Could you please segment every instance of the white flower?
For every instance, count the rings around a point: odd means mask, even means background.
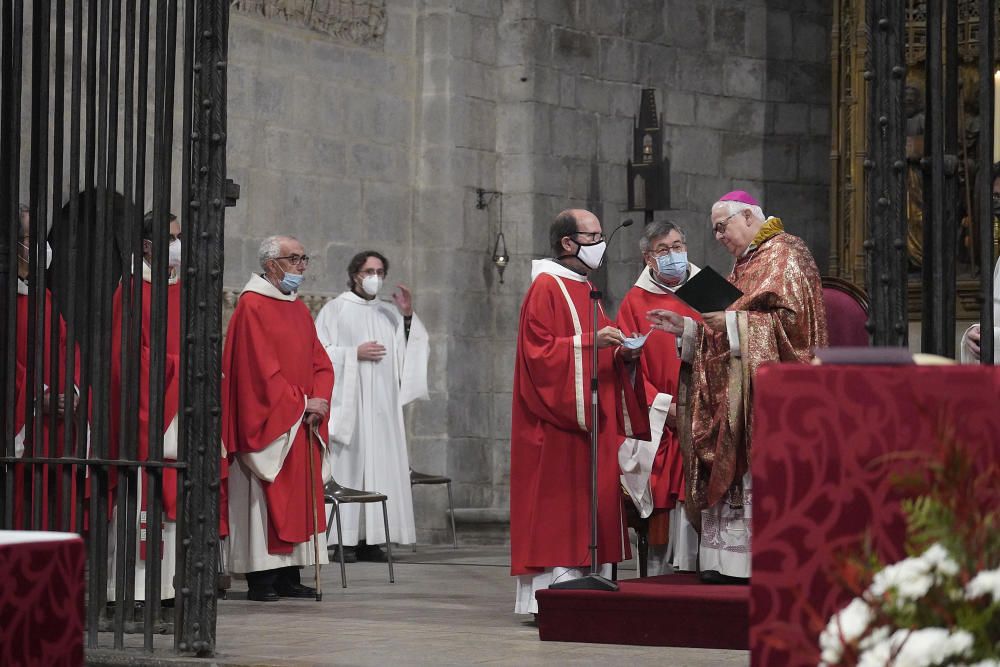
[[[985,659],[987,660],[982,660],[975,663],[968,663],[960,665],[956,665],[956,667],[1000,667],[1000,660],[994,659]]]
[[[859,643],[859,648],[863,651],[872,647],[879,643],[883,642],[889,638],[891,631],[889,626],[880,626],[873,631]]]
[[[944,547],[936,543],[919,556],[908,558],[886,567],[875,575],[868,591],[873,596],[880,597],[890,590],[895,590],[901,601],[919,601],[942,576],[955,576],[959,570],[959,566]]]
[[[935,543],[924,552],[920,558],[930,565],[932,569],[941,574],[947,576],[955,576],[959,571],[959,565],[951,556],[949,552],[939,543]]]
[[[965,592],[967,599],[973,599],[988,595],[992,597],[995,602],[1000,602],[1000,569],[994,570],[985,570],[978,573],[966,586]]]
[[[895,667],[927,667],[944,663],[953,664],[953,658],[967,656],[973,645],[973,638],[971,634],[962,630],[952,632],[944,628],[925,628],[917,630],[898,630],[889,638],[878,642],[862,653],[859,659],[858,667],[883,667],[891,663]]]
[[[833,615],[820,637],[821,658],[824,663],[830,664],[839,662],[843,654],[844,642],[851,643],[861,636],[869,626],[873,618],[873,613],[870,606],[861,598],[854,598],[844,609]]]

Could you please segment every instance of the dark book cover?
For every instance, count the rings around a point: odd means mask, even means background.
[[[706,266],[675,291],[675,295],[701,314],[718,311],[723,311],[743,294],[740,290],[709,266]]]

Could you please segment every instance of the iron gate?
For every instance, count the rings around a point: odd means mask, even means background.
[[[968,185],[976,263],[980,270],[981,332],[993,331],[993,285],[992,281],[994,216],[991,198],[994,127],[994,73],[996,53],[996,25],[995,0],[901,2],[897,0],[865,0],[864,5],[868,42],[863,78],[868,82],[866,115],[867,143],[864,162],[866,197],[867,237],[863,245],[866,256],[866,285],[873,305],[869,327],[876,345],[906,346],[908,338],[907,311],[907,222],[906,179],[908,167],[905,151],[904,80],[908,72],[904,55],[907,37],[905,17],[907,6],[915,3],[926,16],[926,70],[924,146],[917,168],[922,172],[923,224],[921,280],[923,299],[921,346],[923,351],[944,356],[954,356],[957,243],[959,235],[959,179]],[[961,108],[956,104],[959,94],[959,10],[978,14],[978,93],[980,124],[978,138],[980,148],[975,161],[962,159],[959,137]],[[981,337],[982,363],[994,363],[993,335]]]
[[[86,646],[123,649],[127,631],[142,631],[144,650],[153,651],[155,633],[173,632],[176,650],[210,656],[215,646],[219,500],[221,328],[226,127],[226,64],[229,3],[216,0],[2,0],[0,71],[0,201],[8,224],[0,239],[0,310],[7,326],[0,328],[0,527],[81,532],[88,548]],[[174,620],[162,620],[160,580],[164,530],[164,483],[177,477]],[[167,364],[168,321],[169,217],[172,211],[182,222],[178,362]],[[163,451],[168,372],[177,377],[177,453],[169,458]],[[145,600],[139,620],[128,618],[134,612],[136,559],[145,561]],[[150,241],[148,322],[143,319],[143,239]],[[148,411],[148,452],[139,452],[139,409],[144,400]],[[117,555],[113,572],[107,560],[112,549]],[[181,134],[174,132],[175,114],[181,118]],[[146,233],[141,233],[147,209],[151,211]],[[179,175],[180,197],[171,184]],[[117,603],[108,607],[109,590]]]

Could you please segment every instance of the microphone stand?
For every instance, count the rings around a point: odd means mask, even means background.
[[[588,590],[615,591],[620,590],[617,582],[608,579],[600,574],[597,551],[598,533],[598,458],[599,424],[598,360],[597,334],[599,323],[599,306],[602,295],[601,291],[592,288],[590,292],[593,340],[592,351],[592,362],[590,382],[591,396],[591,428],[590,432],[591,450],[591,475],[590,502],[591,536],[589,548],[590,554],[590,572],[586,576],[552,584],[549,588],[555,590]],[[629,219],[620,224],[612,233],[608,239],[604,257],[605,259],[613,237],[620,229],[631,225],[633,221]]]

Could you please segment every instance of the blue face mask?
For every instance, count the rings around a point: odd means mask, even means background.
[[[686,250],[683,252],[672,252],[656,257],[657,267],[657,271],[660,278],[671,283],[683,281],[686,278],[688,270],[688,262]]]
[[[304,274],[294,274],[286,272],[279,284],[281,289],[289,293],[296,292],[301,285],[304,279]]]

